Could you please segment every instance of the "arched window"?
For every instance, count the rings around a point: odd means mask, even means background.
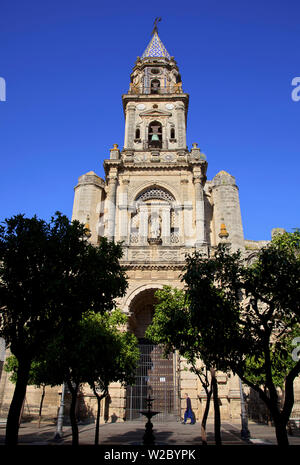
[[[140,139],[140,129],[138,128],[136,128],[135,135],[135,139]]]
[[[170,137],[171,139],[175,139],[175,128],[172,127],[170,131]]]
[[[149,124],[148,133],[148,143],[149,147],[157,148],[161,148],[162,146],[162,125],[159,121],[154,121]]]
[[[157,79],[153,79],[151,82],[151,94],[158,94],[159,92],[160,85],[160,81]]]
[[[144,202],[150,200],[156,199],[157,200],[163,200],[169,202],[170,204],[174,202],[175,200],[174,196],[168,191],[164,188],[155,186],[148,188],[137,196],[136,199],[137,202]]]

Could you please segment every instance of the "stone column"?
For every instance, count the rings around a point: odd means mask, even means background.
[[[183,227],[184,245],[187,246],[193,246],[194,231],[192,217],[193,210],[193,206],[191,201],[184,201],[183,208]]]
[[[168,148],[168,144],[167,133],[166,123],[165,122],[162,126],[162,147],[163,149],[167,149]]]
[[[205,244],[205,222],[204,199],[204,194],[202,184],[202,175],[197,175],[192,179],[194,180],[195,198],[195,209],[196,231],[196,239],[195,243],[196,247]]]
[[[183,210],[182,205],[175,205],[174,207],[175,215],[177,215],[177,220],[178,234],[179,244],[183,244],[184,242],[184,233],[183,214]]]
[[[119,212],[119,237],[122,242],[123,240],[125,245],[128,245],[129,241],[128,230],[128,190],[129,180],[127,179],[123,179],[122,182],[122,189],[120,194],[119,205],[118,204]]]
[[[161,230],[162,244],[165,245],[169,245],[170,243],[170,205],[166,205],[161,207],[162,217],[162,232]]]
[[[134,104],[132,103],[127,104],[126,113],[125,135],[124,147],[125,149],[132,148],[134,147],[135,127],[135,111],[136,109]]]
[[[145,245],[147,244],[148,232],[148,206],[146,205],[140,205],[139,210],[139,245]]]
[[[182,202],[180,214],[180,243],[187,245],[187,237],[191,238],[192,232],[192,221],[188,212],[192,207],[191,202],[188,200],[189,196],[189,180],[183,175],[180,181],[181,187],[181,196]],[[186,212],[186,205],[189,208]]]
[[[231,372],[231,376],[228,383],[229,384],[228,388],[229,388],[227,397],[228,397],[230,409],[229,416],[230,414],[230,419],[236,420],[240,419],[241,415],[241,405],[240,392],[239,377]]]
[[[184,104],[180,102],[176,108],[177,114],[177,147],[182,149],[186,149],[186,134],[185,119],[185,115]]]
[[[113,240],[115,235],[115,221],[116,199],[116,195],[117,183],[118,179],[116,175],[112,176],[108,176],[108,190],[106,202],[106,210],[107,220],[105,236],[110,240]]]

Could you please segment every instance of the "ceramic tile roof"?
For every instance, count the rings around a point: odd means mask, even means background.
[[[155,31],[150,41],[141,58],[143,59],[149,57],[164,57],[170,59],[170,55],[163,44],[158,35],[156,31]]]

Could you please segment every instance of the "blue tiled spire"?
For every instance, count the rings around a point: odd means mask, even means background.
[[[141,58],[144,59],[144,58],[153,57],[162,57],[170,59],[170,55],[163,44],[158,35],[157,31],[155,31],[150,41]]]

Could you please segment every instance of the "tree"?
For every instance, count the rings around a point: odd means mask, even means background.
[[[206,424],[210,406],[210,402],[212,394],[214,395],[215,415],[215,431],[216,443],[220,445],[220,420],[217,387],[217,383],[213,367],[205,364],[205,352],[202,341],[201,335],[191,323],[191,315],[189,305],[184,291],[168,286],[164,286],[162,290],[158,290],[155,295],[157,302],[152,322],[147,329],[146,336],[155,343],[164,345],[165,353],[168,354],[177,350],[186,359],[191,371],[197,375],[206,393],[206,403],[201,423],[201,436],[203,445],[207,445],[206,430]]]
[[[127,385],[134,383],[135,370],[139,360],[138,340],[133,334],[124,330],[128,319],[126,315],[117,309],[114,312],[101,317],[95,316],[99,323],[98,329],[92,317],[89,323],[92,327],[92,332],[94,332],[95,340],[93,355],[93,359],[90,364],[91,371],[89,373],[88,382],[94,393],[97,399],[97,409],[95,435],[95,445],[98,445],[99,441],[100,408],[101,400],[108,395],[109,383],[117,381]],[[101,345],[96,341],[101,338]],[[101,333],[105,333],[105,338]],[[101,363],[98,362],[101,358]]]
[[[287,446],[288,442],[286,427],[294,402],[293,382],[300,371],[300,361],[294,361],[291,357],[291,345],[295,332],[299,330],[299,281],[300,271],[299,248],[299,231],[279,237],[258,252],[255,262],[250,266],[246,266],[239,252],[230,252],[229,246],[222,244],[218,246],[213,257],[207,258],[196,252],[187,258],[187,264],[183,278],[187,286],[187,293],[191,310],[191,323],[200,333],[207,351],[208,360],[222,371],[231,370],[239,375],[241,380],[257,392],[268,408],[274,422],[278,444]],[[281,407],[277,388],[280,383],[284,386],[285,396]]]
[[[139,352],[135,336],[126,332],[118,330],[118,325],[126,323],[126,316],[121,314],[120,310],[115,310],[111,314],[107,313],[103,315],[87,312],[80,321],[73,325],[71,333],[67,335],[61,330],[48,346],[42,356],[43,360],[46,360],[46,376],[45,381],[53,386],[66,383],[71,394],[70,417],[72,432],[72,445],[77,446],[79,441],[78,427],[76,417],[76,404],[80,386],[86,383],[90,385],[97,399],[97,409],[95,439],[95,444],[98,444],[100,411],[101,400],[108,394],[108,387],[111,382],[118,381],[123,383],[133,381],[133,376],[139,357]]]
[[[67,329],[72,322],[80,320],[83,313],[89,310],[102,313],[113,308],[115,298],[124,295],[127,284],[125,273],[118,262],[123,253],[121,245],[102,239],[98,246],[92,246],[87,240],[85,227],[77,221],[70,222],[67,217],[57,212],[49,223],[36,217],[26,218],[21,214],[5,220],[0,229],[0,336],[4,338],[7,346],[18,361],[18,369],[15,389],[7,420],[6,444],[16,444],[18,439],[19,417],[26,391],[32,360],[62,327],[67,334]]]
[[[46,391],[46,385],[50,383],[46,383],[47,372],[47,368],[44,360],[40,361],[33,361],[30,368],[29,374],[28,381],[27,385],[32,385],[38,388],[42,388],[39,410],[38,427],[40,427],[41,418],[42,414],[43,403]],[[15,385],[17,381],[18,365],[18,360],[13,354],[6,359],[4,367],[4,371],[10,374],[9,380]]]

